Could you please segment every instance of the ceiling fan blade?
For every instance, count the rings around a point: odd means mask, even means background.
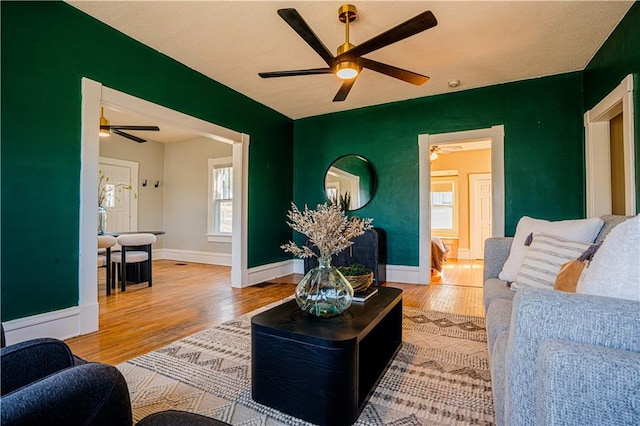
[[[139,143],[143,143],[147,141],[146,140],[130,134],[123,132],[120,130],[116,129],[112,129],[112,132],[121,136],[132,140]]]
[[[99,126],[104,129],[115,130],[130,130],[151,131],[158,131],[160,130],[158,126],[149,126],[129,125],[111,125],[107,126]]]
[[[437,20],[431,11],[426,11],[392,28],[345,52],[337,57],[335,61],[339,61],[349,58],[356,58],[419,33],[437,25]]]
[[[333,100],[333,102],[340,102],[345,100],[352,87],[357,79],[357,77],[348,80],[344,80],[339,90],[335,96]]]
[[[332,54],[316,35],[299,13],[294,8],[288,8],[286,9],[279,9],[277,13],[299,36],[303,38],[306,43],[315,50],[329,66],[332,67],[335,61],[335,59]]]
[[[389,65],[364,58],[359,58],[358,61],[361,66],[386,75],[393,77],[418,86],[423,84],[429,80],[429,77]]]
[[[292,76],[312,75],[319,74],[329,74],[333,73],[332,68],[314,68],[316,69],[294,70],[286,71],[264,72],[259,73],[259,76],[263,78],[283,77]]]

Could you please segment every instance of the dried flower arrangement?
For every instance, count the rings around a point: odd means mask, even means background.
[[[292,229],[308,237],[309,241],[319,249],[321,257],[329,257],[340,252],[352,244],[351,240],[369,230],[373,219],[369,218],[363,219],[356,217],[347,217],[338,205],[330,203],[319,204],[315,210],[311,210],[305,205],[304,211],[300,211],[292,201],[292,207],[287,216],[291,222],[287,222]],[[292,241],[280,247],[285,250],[303,259],[318,255],[308,246],[300,247]]]

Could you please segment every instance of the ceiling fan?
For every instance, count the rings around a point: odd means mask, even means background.
[[[265,78],[322,74],[335,74],[344,80],[332,102],[344,101],[363,67],[416,85],[421,85],[430,79],[429,77],[362,57],[364,55],[424,31],[437,25],[437,20],[431,11],[426,11],[380,34],[357,46],[349,43],[349,23],[355,21],[357,17],[357,11],[355,6],[348,4],[339,7],[339,20],[346,24],[346,41],[338,47],[336,58],[330,52],[296,10],[291,8],[277,10],[278,14],[314,51],[320,55],[327,64],[328,68],[320,68],[285,71],[265,72],[259,73],[260,77]]]
[[[456,145],[448,145],[440,146],[432,145],[430,148],[430,160],[435,161],[440,154],[449,154],[463,149],[463,147]]]
[[[122,130],[147,131],[158,131],[160,130],[158,126],[132,125],[111,125],[109,121],[104,117],[103,108],[101,108],[100,127],[100,137],[109,137],[111,132],[139,143],[143,143],[147,140],[125,132]]]

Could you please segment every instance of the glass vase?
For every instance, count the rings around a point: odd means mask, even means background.
[[[98,206],[98,234],[101,235],[106,231],[107,221],[107,212],[105,208],[101,206]]]
[[[310,314],[318,317],[327,318],[341,314],[351,306],[353,298],[353,289],[350,284],[342,274],[334,267],[330,265],[331,257],[319,257],[319,266],[309,270],[297,286],[295,292],[296,302],[302,310]]]

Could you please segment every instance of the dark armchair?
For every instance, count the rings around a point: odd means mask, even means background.
[[[5,347],[4,330],[0,329],[1,338],[0,361],[1,374],[0,393],[0,422],[3,426],[20,425],[53,425],[132,426],[132,411],[128,389],[125,379],[117,368],[109,365],[97,363],[88,363],[74,356],[66,344],[60,340],[46,338],[30,340]],[[227,425],[222,422],[195,414],[176,411],[168,411],[147,416],[137,424],[143,426],[196,425]]]

